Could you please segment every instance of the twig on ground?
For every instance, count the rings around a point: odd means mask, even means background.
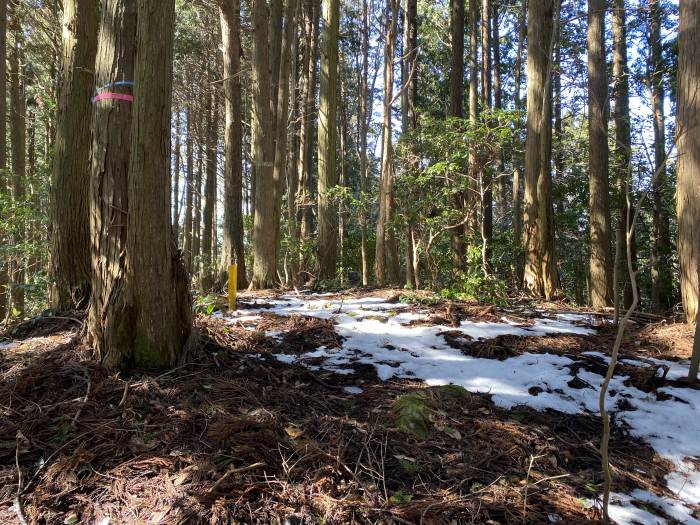
[[[19,458],[20,442],[26,439],[18,429],[16,437],[17,442],[16,447],[15,461],[18,479],[17,486],[17,490],[13,507],[21,524],[22,525],[28,525],[28,523],[21,498],[21,495],[23,487],[23,480],[22,473],[19,462]]]

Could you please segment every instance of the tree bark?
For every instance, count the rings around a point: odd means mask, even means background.
[[[175,142],[174,146],[175,152],[175,161],[172,178],[173,192],[172,222],[173,232],[177,240],[179,236],[179,185],[181,161],[181,142],[180,138],[181,130],[181,113],[180,108],[176,105],[174,109],[175,113]]]
[[[464,34],[465,0],[450,0],[450,25],[451,43],[449,89],[449,104],[447,117],[463,118],[464,78]],[[456,275],[464,266],[465,249],[464,228],[456,227],[451,231],[452,273]],[[463,195],[455,195],[453,205],[458,209],[462,207],[464,202]],[[471,5],[477,0],[469,0]],[[466,200],[468,201],[471,196],[467,195]]]
[[[22,51],[21,46],[23,39],[21,27],[16,13],[13,13],[14,44],[9,58],[10,72],[10,117],[12,160],[12,190],[13,198],[16,203],[23,203],[25,198],[26,158],[26,94],[21,78]],[[18,257],[14,257],[11,266],[11,302],[12,308],[20,318],[24,313],[24,303],[25,261]],[[24,239],[25,232],[22,225],[18,225],[13,241],[15,246],[19,245]]]
[[[513,197],[513,232],[516,245],[515,277],[518,287],[522,284],[524,275],[523,242],[523,213],[521,185],[522,181],[522,171],[524,163],[524,158],[521,152],[522,146],[521,134],[517,132],[515,136],[513,163],[512,193]],[[527,29],[526,24],[527,0],[521,0],[522,4],[518,20],[518,42],[516,52],[515,69],[514,102],[515,109],[520,112],[524,109],[521,95],[522,62],[524,43]]]
[[[251,287],[256,289],[273,288],[277,282],[277,265],[274,238],[276,229],[275,224],[273,167],[274,161],[274,126],[272,126],[271,81],[271,65],[268,41],[269,21],[266,0],[251,0],[251,11],[253,28],[252,51],[253,74],[252,79],[254,102],[251,124],[253,128],[253,161],[256,180],[255,203],[253,234],[253,274]]]
[[[671,252],[667,213],[664,208],[667,193],[666,156],[664,101],[664,67],[662,53],[661,30],[662,9],[659,0],[649,0],[650,26],[649,45],[650,49],[649,80],[654,118],[653,122],[654,134],[654,168],[657,173],[653,187],[653,214],[652,218],[653,232],[651,241],[651,275],[652,279],[651,302],[652,309],[657,312],[667,311],[673,306],[670,251]]]
[[[279,90],[277,99],[275,152],[273,174],[275,192],[274,196],[275,214],[275,237],[273,241],[275,245],[275,259],[279,260],[282,197],[283,193],[283,186],[287,177],[288,129],[289,106],[290,66],[292,58],[291,51],[296,39],[296,0],[287,0],[285,4],[284,21],[279,78]]]
[[[323,280],[334,279],[336,275],[337,253],[337,208],[327,193],[337,185],[336,156],[337,132],[337,90],[338,56],[339,0],[324,0],[322,13],[324,24],[321,58],[320,101],[318,124],[318,279]]]
[[[402,116],[402,127],[403,133],[413,132],[417,127],[416,105],[417,107],[418,49],[417,16],[417,0],[406,0],[404,18],[402,76],[402,83],[404,87],[401,98]],[[405,256],[405,284],[410,289],[418,289],[418,283],[414,255],[412,233],[412,221],[410,214],[406,214],[406,224],[404,230],[406,243]],[[411,170],[418,169],[417,161],[411,161]],[[417,154],[411,157],[418,159]]]
[[[476,127],[479,119],[479,92],[480,64],[478,60],[479,36],[479,0],[469,0],[470,47],[469,52],[469,122],[472,127]],[[479,174],[479,160],[474,148],[470,148],[468,160],[468,191],[464,201],[471,215],[465,230],[470,238],[477,234],[477,215],[476,211],[478,204],[477,198]],[[462,268],[462,264],[457,268]]]
[[[242,96],[240,74],[241,43],[240,38],[240,0],[220,0],[221,27],[223,44],[224,83],[223,83],[225,99],[224,172],[223,241],[221,259],[221,272],[225,277],[229,263],[237,263],[237,283],[239,289],[244,289],[247,285],[244,245],[244,230],[242,204],[243,175],[242,170],[242,142],[243,138],[242,115]]]
[[[480,171],[481,185],[481,220],[482,256],[482,264],[484,273],[489,274],[490,258],[490,246],[493,235],[493,200],[492,177],[490,172],[485,166]],[[492,83],[491,70],[492,66],[491,55],[491,13],[490,0],[482,0],[481,33],[482,59],[481,81],[482,85],[482,107],[483,111],[490,111],[492,104]],[[485,123],[486,127],[490,125],[489,121]]]
[[[552,71],[553,25],[558,22],[558,3],[552,0],[529,0],[528,11],[527,108],[527,135],[525,159],[524,218],[524,247],[525,253],[524,284],[534,295],[550,299],[554,297],[560,287],[554,248],[554,231],[551,189],[551,147],[552,141],[550,80]]]
[[[503,110],[503,97],[501,83],[501,65],[499,15],[499,0],[492,0],[492,19],[491,23],[492,29],[492,41],[493,63],[492,67],[493,87],[493,103],[496,110]],[[506,179],[504,176],[504,156],[502,151],[497,152],[496,167],[496,178],[493,184],[495,191],[494,199],[496,206],[496,221],[502,223],[506,215],[507,189]]]
[[[118,366],[124,362],[124,354],[129,346],[129,323],[124,323],[122,316],[122,290],[125,285],[125,260],[129,198],[128,193],[128,174],[131,143],[132,103],[120,100],[102,100],[95,103],[92,116],[92,134],[90,196],[90,238],[92,266],[92,291],[89,310],[88,325],[89,340],[97,358],[109,366]],[[136,49],[136,30],[137,0],[107,0],[101,3],[99,38],[95,64],[95,81],[98,86],[134,80],[134,65]],[[129,95],[133,93],[131,86],[114,86],[113,91]]]
[[[175,0],[138,0],[137,54],[138,58],[134,72],[135,94],[133,114],[128,190],[128,216],[126,254],[126,277],[123,295],[127,305],[122,314],[122,323],[132,323],[129,332],[128,350],[120,348],[122,355],[128,355],[139,367],[171,367],[184,358],[192,327],[191,300],[188,281],[182,261],[171,236],[169,174],[173,52]]]
[[[7,87],[6,83],[7,69],[7,0],[0,0],[0,122],[7,123]],[[0,259],[0,320],[4,320],[8,314],[9,291],[9,261],[4,254]],[[9,188],[9,184],[7,168],[7,136],[6,125],[0,125],[0,192],[6,192]],[[0,236],[0,241],[4,244],[9,242],[9,239]]]
[[[625,240],[627,231],[627,217],[632,215],[627,205],[627,182],[631,174],[631,140],[629,98],[629,74],[627,56],[626,15],[624,0],[613,0],[612,21],[613,43],[613,92],[615,104],[614,110],[615,130],[615,155],[614,170],[618,195],[617,205],[618,215],[618,222],[616,232],[616,245],[619,250],[616,272],[622,285],[623,306],[628,309],[633,300],[630,280],[627,270],[627,244]]]
[[[52,282],[50,302],[54,310],[63,311],[87,306],[90,293],[89,194],[90,167],[89,163],[90,143],[91,99],[94,83],[94,67],[97,48],[98,14],[98,3],[94,0],[64,0],[63,7],[62,72],[51,185],[50,206],[51,230],[51,266]]]
[[[191,274],[193,267],[192,263],[193,227],[193,208],[194,186],[194,168],[193,135],[194,131],[193,124],[193,112],[191,106],[188,106],[186,113],[186,160],[187,164],[185,180],[185,213],[183,231],[183,255],[187,271]]]
[[[206,139],[206,172],[204,196],[203,221],[201,256],[202,261],[201,278],[201,284],[202,292],[206,294],[212,291],[214,283],[213,245],[216,226],[215,213],[217,165],[217,145],[218,111],[216,93],[212,90],[208,96],[209,100],[208,105]]]
[[[680,286],[686,320],[690,323],[698,322],[698,307],[700,288],[700,210],[700,124],[700,56],[697,52],[700,41],[700,5],[696,1],[681,0],[680,5],[679,53],[678,64],[677,146],[678,156],[677,179],[678,251],[680,266]]]
[[[359,86],[359,106],[358,110],[360,153],[360,214],[359,218],[361,238],[362,282],[363,286],[368,286],[370,279],[370,257],[367,236],[367,215],[365,207],[367,196],[368,159],[367,152],[368,130],[368,100],[369,38],[369,19],[368,0],[363,0],[362,5],[362,65]]]
[[[590,260],[591,306],[595,309],[613,305],[613,293],[612,286],[613,264],[611,249],[611,225],[609,205],[609,156],[607,135],[608,125],[608,86],[605,53],[605,0],[588,0],[588,46],[589,166],[590,241],[591,249]]]

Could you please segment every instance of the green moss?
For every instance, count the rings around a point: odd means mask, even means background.
[[[420,438],[426,438],[429,434],[431,409],[427,402],[427,397],[425,393],[419,392],[405,395],[398,398],[394,403],[393,409],[396,419],[396,424],[400,431],[412,434]]]

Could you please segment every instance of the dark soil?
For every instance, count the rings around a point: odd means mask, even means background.
[[[300,317],[280,318],[269,313],[254,331],[201,316],[196,321],[202,340],[191,364],[166,372],[113,373],[91,360],[90,350],[80,345],[79,324],[54,325],[50,334],[26,326],[13,337],[32,337],[19,347],[0,351],[0,523],[18,523],[12,504],[18,494],[18,473],[23,474],[18,496],[29,524],[95,523],[108,516],[112,523],[212,524],[243,523],[316,524],[375,523],[553,523],[596,523],[600,515],[591,503],[602,492],[599,449],[600,418],[521,409],[506,411],[495,407],[487,395],[474,395],[452,388],[428,388],[416,381],[379,382],[372,366],[358,367],[352,377],[313,372],[278,362],[271,354],[282,350],[295,355],[322,346],[332,348],[342,344],[330,321]],[[669,466],[613,422],[611,453],[616,491],[627,492],[636,486],[663,493]],[[608,351],[609,334],[590,337],[499,338],[488,342],[467,342],[461,350],[483,357],[500,358],[526,351],[579,355],[584,350]],[[420,392],[432,405],[428,438],[419,438],[398,428],[394,406],[398,397]],[[362,385],[362,394],[346,394],[342,386]],[[265,336],[265,331],[281,332],[281,341]],[[602,366],[591,358],[590,367]]]

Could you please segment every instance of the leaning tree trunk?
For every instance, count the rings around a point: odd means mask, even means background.
[[[700,116],[700,56],[697,51],[700,41],[700,4],[691,0],[680,0],[680,11],[677,125],[677,138],[678,158],[677,179],[678,251],[680,267],[680,286],[686,320],[690,323],[698,322],[698,306],[700,290],[700,204]]]
[[[337,254],[337,214],[336,207],[328,192],[338,184],[336,161],[337,125],[336,121],[337,105],[338,45],[339,11],[339,0],[324,0],[322,12],[324,30],[321,49],[320,100],[318,123],[318,276],[320,280],[334,279],[336,274]]]
[[[551,189],[551,150],[552,142],[550,77],[552,72],[553,20],[558,20],[558,7],[553,0],[530,0],[528,7],[527,111],[527,135],[525,159],[524,212],[524,249],[525,253],[524,284],[534,295],[551,299],[559,288],[559,280],[555,258],[553,212]]]
[[[591,306],[596,309],[612,305],[613,295],[612,285],[613,265],[611,249],[611,225],[609,205],[608,143],[607,136],[608,124],[608,86],[605,53],[605,0],[588,0],[588,43],[589,165],[590,242],[591,247],[590,262]]]
[[[98,4],[97,0],[63,0],[63,50],[60,95],[50,194],[51,240],[51,264],[52,284],[50,301],[53,308],[60,311],[87,306],[90,293],[89,192],[90,168],[90,117],[92,109],[91,96],[94,84],[94,67],[97,48]]]
[[[268,32],[269,24],[266,0],[252,0],[251,11],[253,28],[252,49],[253,66],[252,85],[254,100],[251,125],[253,129],[253,160],[256,182],[253,234],[253,276],[251,284],[253,288],[261,289],[274,287],[277,281],[277,265],[274,238],[276,229],[275,224],[273,167],[274,159],[274,127],[272,123],[270,57],[268,43]]]
[[[221,272],[224,276],[230,263],[237,263],[237,282],[239,289],[245,288],[247,284],[244,250],[244,230],[242,204],[243,175],[242,170],[242,138],[243,134],[242,121],[242,97],[240,75],[240,56],[241,52],[240,29],[240,0],[220,0],[220,12],[223,47],[225,110],[224,157],[224,172],[223,241],[221,257]]]

